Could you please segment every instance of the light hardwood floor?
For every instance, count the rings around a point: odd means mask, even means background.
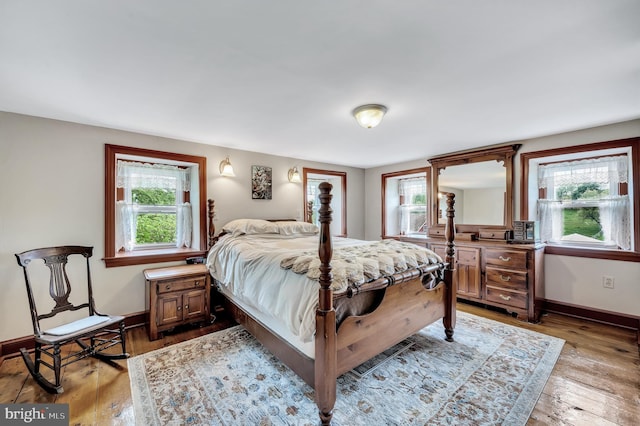
[[[529,420],[527,425],[640,425],[640,361],[636,332],[629,330],[555,314],[544,315],[539,324],[523,323],[503,313],[459,303],[458,309],[488,318],[561,338],[566,341],[559,359]],[[117,369],[93,359],[86,359],[67,366],[63,373],[63,385],[66,391],[59,395],[50,395],[40,389],[27,372],[20,357],[5,359],[0,366],[0,403],[70,403],[70,425],[129,425],[134,423],[126,361],[117,361],[123,368]],[[149,341],[144,326],[128,330],[128,352],[133,356],[205,334],[228,325],[228,320],[201,328],[191,328],[164,336],[153,342]]]

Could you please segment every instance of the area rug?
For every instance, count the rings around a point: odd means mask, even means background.
[[[333,420],[334,425],[524,425],[537,401],[564,344],[564,340],[459,312],[453,342],[445,342],[442,322],[434,323],[390,350],[377,365],[363,367],[366,374],[346,373],[339,378]],[[241,325],[128,359],[131,389],[136,421],[138,425],[183,425],[188,424],[229,425],[317,425],[318,418],[313,389],[268,352]]]

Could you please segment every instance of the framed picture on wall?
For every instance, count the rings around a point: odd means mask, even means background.
[[[272,200],[272,168],[264,166],[252,165],[252,199],[259,199]]]

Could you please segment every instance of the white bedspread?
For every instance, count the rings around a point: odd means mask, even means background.
[[[281,260],[301,250],[318,250],[318,235],[293,237],[276,234],[224,236],[213,246],[208,255],[207,265],[213,277],[237,298],[256,309],[268,312],[273,316],[282,320],[292,333],[304,341],[310,341],[315,331],[315,313],[318,297],[318,282],[280,267]],[[364,241],[336,237],[332,239],[333,247],[349,245],[368,244]]]
[[[279,319],[296,336],[304,342],[310,341],[315,331],[315,313],[317,306],[319,285],[317,280],[311,279],[306,273],[296,273],[280,266],[289,263],[303,251],[318,253],[318,235],[306,236],[287,236],[279,234],[255,234],[253,235],[224,235],[210,250],[207,260],[207,265],[212,275],[226,290],[245,304]],[[334,252],[347,247],[374,245],[381,243],[336,237],[332,237]],[[336,286],[331,285],[336,294],[347,290],[347,280],[343,280]],[[442,260],[433,252],[413,246],[417,250],[426,250],[429,254],[427,264]],[[416,265],[405,265],[404,268]]]

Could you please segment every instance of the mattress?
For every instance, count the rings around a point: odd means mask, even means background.
[[[317,259],[318,235],[255,234],[245,235],[230,234],[221,237],[208,254],[207,265],[221,292],[265,323],[284,330],[304,345],[312,342],[315,331],[315,317],[318,301]],[[347,291],[349,286],[357,286],[369,278],[392,273],[415,266],[417,256],[421,262],[434,263],[442,261],[433,251],[410,244],[389,240],[375,242],[335,237],[331,239],[334,250],[332,262],[334,281],[331,286],[336,294]],[[347,305],[336,307],[337,316],[351,314],[355,310]],[[375,303],[375,294],[357,298],[367,304]],[[379,254],[383,260],[373,259],[372,251]],[[371,269],[371,261],[377,262],[381,265]],[[380,268],[375,273],[370,270]],[[291,344],[298,346],[292,339]]]

